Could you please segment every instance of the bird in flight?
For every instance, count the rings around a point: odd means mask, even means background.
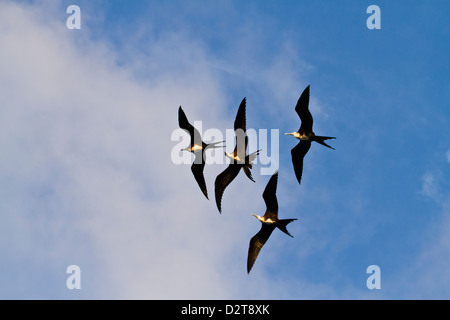
[[[224,191],[227,187],[236,177],[242,168],[249,179],[254,182],[251,172],[253,162],[259,153],[259,150],[248,155],[246,155],[246,151],[248,143],[248,137],[246,133],[246,98],[244,98],[239,107],[234,123],[234,127],[236,138],[236,145],[233,153],[224,152],[226,156],[231,159],[229,166],[221,173],[217,177],[215,181],[215,192],[216,204],[220,214],[222,210],[221,206],[221,202]]]
[[[193,127],[189,122],[181,106],[180,105],[178,112],[178,119],[180,128],[188,132],[191,138],[189,146],[181,150],[192,152],[195,156],[194,162],[191,167],[191,170],[200,188],[207,199],[209,199],[208,196],[207,189],[203,173],[204,168],[205,164],[205,150],[209,148],[219,148],[224,146],[216,146],[216,145],[225,141],[215,142],[207,144],[201,140],[201,136],[198,130]]]
[[[308,107],[309,107],[310,86],[308,86],[301,95],[296,105],[295,109],[301,120],[301,124],[300,128],[297,132],[285,133],[287,135],[291,135],[300,141],[291,151],[293,165],[296,176],[300,185],[301,181],[303,168],[303,160],[310,148],[313,141],[334,150],[334,148],[325,143],[325,140],[332,139],[336,137],[316,136],[312,129],[313,125],[313,119]]]
[[[278,205],[276,196],[276,192],[278,176],[278,172],[276,172],[269,181],[263,193],[263,198],[266,205],[266,211],[264,216],[254,215],[262,224],[260,231],[255,236],[251,238],[249,246],[247,262],[247,271],[249,274],[262,248],[276,227],[289,236],[293,237],[288,231],[286,227],[290,222],[297,220],[298,219],[278,219]]]

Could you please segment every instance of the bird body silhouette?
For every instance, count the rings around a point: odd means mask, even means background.
[[[308,85],[301,95],[296,105],[295,109],[301,120],[301,126],[297,132],[285,133],[287,135],[291,135],[300,141],[291,151],[292,160],[296,176],[300,185],[303,169],[303,160],[310,148],[313,141],[314,141],[324,146],[334,150],[334,148],[325,143],[326,140],[335,139],[335,137],[321,136],[317,136],[313,131],[313,118],[309,110],[309,106],[310,86]]]
[[[221,173],[217,177],[215,181],[215,192],[216,204],[220,214],[222,210],[221,206],[221,202],[223,194],[228,185],[234,180],[242,168],[249,179],[254,182],[251,172],[253,162],[259,153],[259,150],[248,155],[246,155],[246,151],[248,143],[248,137],[246,133],[246,98],[244,98],[239,107],[234,123],[234,127],[236,138],[236,145],[233,153],[224,152],[226,156],[231,159],[229,166]]]
[[[180,105],[178,112],[178,119],[180,128],[181,128],[188,132],[191,138],[189,146],[181,151],[188,151],[194,154],[195,158],[191,168],[194,177],[203,193],[208,200],[207,188],[203,173],[205,165],[205,156],[204,152],[209,148],[219,148],[224,146],[218,146],[216,145],[225,142],[223,141],[219,142],[207,143],[203,142],[200,134],[198,130],[190,124],[181,106]]]
[[[263,193],[263,198],[266,205],[266,211],[263,217],[261,216],[253,214],[262,224],[260,231],[255,236],[251,238],[249,246],[247,262],[247,271],[249,274],[262,248],[276,227],[289,236],[293,237],[288,231],[286,227],[288,224],[298,219],[278,219],[278,205],[276,196],[276,192],[278,176],[278,172],[276,172],[269,181]]]

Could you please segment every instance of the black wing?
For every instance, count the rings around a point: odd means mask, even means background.
[[[305,90],[304,90],[299,99],[295,108],[295,110],[298,114],[301,120],[301,125],[299,131],[301,133],[308,133],[312,132],[313,123],[313,119],[311,114],[309,110],[309,100],[310,92],[310,88],[309,84]]]
[[[209,200],[207,190],[205,179],[203,173],[204,168],[205,166],[205,162],[203,161],[200,163],[196,163],[195,160],[192,166],[191,165],[191,170],[200,188],[207,199]]]
[[[239,172],[242,166],[243,165],[234,164],[230,164],[222,173],[218,175],[215,181],[215,192],[216,204],[219,211],[221,214],[221,202],[224,191],[231,182],[235,179]]]
[[[234,124],[234,130],[240,129],[244,131],[245,133],[246,129],[246,99],[245,96],[243,100],[242,100],[237,113]]]
[[[304,157],[307,153],[309,150],[311,145],[311,141],[309,140],[301,140],[291,151],[293,165],[296,176],[299,183],[300,185],[301,181],[303,168],[303,161]]]
[[[252,165],[244,165],[243,168],[243,170],[247,177],[253,182],[255,182],[254,178],[252,176],[251,169]]]
[[[258,256],[260,251],[268,239],[275,228],[275,226],[273,225],[262,224],[262,226],[259,232],[252,238],[251,238],[249,246],[247,264],[247,271],[249,274]]]
[[[259,154],[259,152],[262,150],[257,150],[257,151],[250,154],[245,157],[245,163],[243,166],[243,168],[244,172],[251,181],[255,182],[255,180],[253,179],[251,171],[253,166],[253,162]]]
[[[193,127],[189,122],[181,106],[180,105],[178,112],[178,119],[180,128],[184,129],[185,130],[190,134],[191,138],[191,146],[194,144],[202,145],[202,141],[201,136],[198,130]]]
[[[234,156],[238,156],[241,160],[244,160],[246,156],[246,151],[248,143],[248,137],[246,133],[241,129],[239,129],[235,131],[236,138],[235,141],[236,145],[233,153]]]
[[[234,152],[234,156],[239,156],[239,158],[243,160],[245,156],[248,142],[248,138],[246,134],[246,98],[244,98],[241,103],[238,110],[234,124],[234,128],[236,137],[236,144]]]
[[[276,194],[278,176],[278,172],[274,173],[276,174],[273,174],[266,187],[263,193],[263,198],[265,202],[267,208],[266,212],[264,216],[266,218],[276,219],[278,216],[278,206]]]

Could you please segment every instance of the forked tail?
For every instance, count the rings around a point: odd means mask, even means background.
[[[312,140],[317,142],[318,143],[334,150],[335,150],[335,149],[324,142],[325,140],[332,139],[337,139],[334,137],[318,136],[314,136],[314,138]]]
[[[208,144],[207,145],[205,149],[214,148],[221,148],[225,147],[225,145],[221,146],[217,146],[217,144],[223,143],[226,141],[221,141],[217,142],[213,142]]]
[[[244,172],[251,181],[255,182],[255,181],[252,176],[251,171],[253,163],[253,162],[259,154],[259,152],[262,150],[259,150],[246,156],[245,163],[243,166],[243,168]]]
[[[298,220],[296,219],[281,219],[283,220],[278,220],[277,225],[277,226],[280,230],[286,234],[291,237],[293,237],[288,231],[286,227],[287,225],[293,221]]]

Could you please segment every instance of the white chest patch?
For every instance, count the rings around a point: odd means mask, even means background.
[[[203,149],[203,147],[197,144],[195,144],[191,147],[191,151],[193,152],[198,151]]]
[[[226,156],[233,160],[237,162],[241,162],[239,163],[245,162],[241,159],[240,158],[240,157],[236,155],[235,157],[233,154],[226,152]]]
[[[300,140],[310,140],[309,136],[305,135],[307,134],[302,134],[296,133],[295,137]]]

